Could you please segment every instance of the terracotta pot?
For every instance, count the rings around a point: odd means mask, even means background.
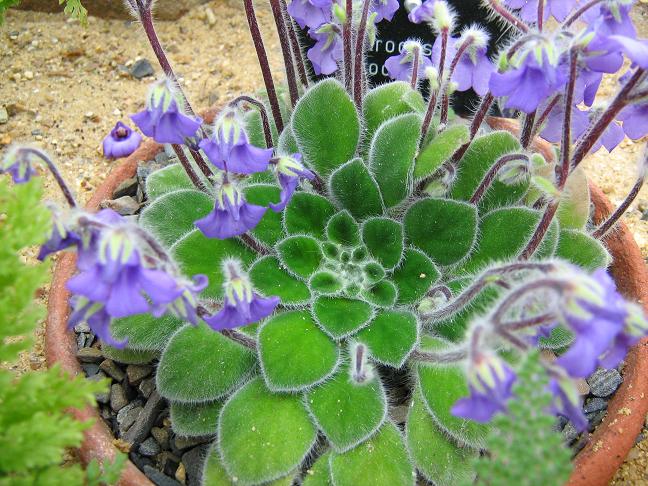
[[[569,486],[604,486],[611,480],[615,472],[622,463],[642,428],[648,408],[648,338],[635,346],[628,356],[623,373],[624,381],[609,404],[608,413],[602,424],[594,432],[588,445],[580,452],[575,460],[575,469],[569,481]],[[48,364],[60,363],[64,370],[73,375],[83,373],[76,357],[76,344],[73,333],[67,331],[69,293],[64,285],[75,272],[75,256],[70,253],[63,253],[57,263],[49,296],[45,338],[45,351]],[[648,312],[648,272],[640,251],[625,224],[621,224],[605,241],[614,258],[611,272],[621,292],[627,297],[642,303]],[[85,463],[95,458],[102,462],[112,460],[117,452],[112,434],[95,409],[89,407],[83,410],[74,411],[74,415],[81,420],[93,419],[94,425],[85,434],[85,440],[80,451],[81,460]],[[149,139],[133,154],[120,164],[97,190],[87,205],[88,210],[96,210],[102,200],[109,199],[115,189],[121,182],[134,175],[139,161],[152,159],[162,147]],[[591,195],[595,210],[594,218],[597,223],[613,210],[611,203],[596,186],[591,185]],[[119,484],[123,486],[140,486],[153,484],[128,460]],[[546,145],[537,147],[545,153],[552,154]]]

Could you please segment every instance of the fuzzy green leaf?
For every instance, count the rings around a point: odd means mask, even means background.
[[[283,269],[278,259],[271,256],[266,256],[256,261],[252,266],[249,273],[252,282],[255,288],[265,296],[278,296],[281,300],[282,304],[287,305],[302,304],[310,300],[310,291],[305,283],[295,278]]]
[[[588,270],[594,270],[598,268],[605,268],[611,263],[611,258],[605,247],[597,240],[587,234],[577,230],[567,229],[561,229],[556,254],[557,256],[582,267]]]
[[[390,119],[407,113],[422,112],[425,110],[425,103],[421,94],[417,91],[412,89],[409,83],[402,81],[396,81],[381,85],[370,90],[366,95],[363,102],[363,111],[367,134],[367,138],[371,140],[374,134],[382,124]]]
[[[414,179],[422,179],[435,173],[441,166],[445,162],[454,154],[456,150],[469,141],[470,137],[470,133],[468,127],[463,124],[449,127],[440,133],[425,147],[421,151],[416,160],[414,171]]]
[[[427,409],[440,427],[447,432],[456,440],[476,448],[483,448],[484,438],[488,430],[486,426],[470,420],[466,420],[453,416],[450,410],[457,400],[469,395],[469,389],[464,370],[458,365],[436,365],[419,363],[416,368],[423,399]],[[425,351],[439,351],[451,345],[439,338],[424,336],[421,340],[421,348]]]
[[[369,156],[369,166],[380,188],[384,202],[387,207],[392,207],[397,205],[410,195],[412,190],[412,173],[414,165],[414,159],[418,150],[418,146],[422,121],[420,116],[416,114],[406,114],[390,120],[383,124],[378,130],[372,140]]]
[[[347,209],[356,219],[361,220],[370,216],[382,214],[382,199],[378,185],[361,159],[354,159],[340,167],[332,173],[330,181],[330,189],[333,196],[343,208]]]
[[[277,155],[290,155],[300,152],[292,130],[292,127],[289,125],[284,128],[284,130],[279,137],[277,145]]]
[[[146,178],[146,194],[149,200],[152,201],[168,193],[180,190],[195,190],[195,187],[189,178],[182,166],[178,163],[167,166],[153,172]]]
[[[318,328],[310,315],[307,311],[294,311],[280,314],[270,319],[259,329],[258,338],[258,346],[259,358],[267,386],[273,391],[293,391],[305,389],[325,380],[335,371],[339,359],[337,346],[323,331]]]
[[[249,485],[262,483],[280,478],[290,473],[300,464],[316,440],[317,432],[308,415],[299,395],[276,394],[269,391],[260,378],[255,378],[236,392],[226,403],[222,411],[218,427],[218,447],[225,467],[230,477],[237,477],[237,484]]]
[[[251,232],[252,236],[261,242],[271,247],[275,245],[284,235],[281,213],[277,213],[271,210],[267,210],[259,223]],[[246,187],[244,192],[246,198],[249,203],[266,207],[272,202],[277,203],[280,198],[280,189],[274,185],[257,184]]]
[[[404,241],[403,228],[401,224],[396,221],[386,218],[378,217],[380,218],[371,218],[364,222],[362,229],[362,239],[372,256],[378,260],[384,268],[390,269],[395,267],[400,261],[403,253]]]
[[[321,271],[314,274],[309,281],[309,285],[312,291],[323,294],[336,294],[343,288],[343,284],[336,274],[329,271]]]
[[[396,426],[387,421],[380,430],[371,438],[352,450],[342,453],[333,452],[330,462],[333,483],[337,486],[355,486],[362,485],[385,486],[413,486],[415,482],[415,474],[401,436]]]
[[[118,349],[102,343],[102,352],[105,357],[119,363],[128,364],[147,364],[160,356],[158,351],[132,349],[127,347]]]
[[[458,484],[469,484],[475,476],[471,468],[470,453],[466,448],[460,448],[449,439],[446,434],[441,431],[427,411],[424,404],[419,391],[415,391],[413,403],[408,416],[406,428],[406,443],[411,456],[419,472],[428,480],[439,486],[454,486]]]
[[[418,341],[418,323],[415,315],[408,311],[385,310],[379,312],[369,325],[358,333],[356,339],[367,346],[372,357],[381,363],[400,369]]]
[[[176,435],[184,437],[216,435],[219,414],[223,406],[223,402],[219,401],[195,403],[170,402],[170,416],[173,430]]]
[[[390,281],[384,280],[374,285],[363,293],[363,296],[371,303],[380,307],[388,307],[393,306],[396,301],[398,294],[397,287]]]
[[[558,351],[564,349],[573,343],[574,339],[574,334],[568,329],[562,326],[557,326],[551,330],[549,337],[540,337],[539,342],[539,346],[542,348],[550,349]]]
[[[315,463],[307,470],[301,486],[332,486],[331,480],[330,461],[331,451],[329,450],[317,459]]]
[[[255,365],[255,358],[250,350],[234,342],[200,322],[197,326],[187,325],[174,335],[162,355],[157,370],[157,388],[160,394],[169,400],[189,403],[217,400],[235,389],[250,373]]]
[[[172,254],[180,265],[185,275],[192,276],[198,274],[205,274],[209,279],[209,285],[203,292],[204,296],[217,298],[221,296],[223,292],[222,287],[224,279],[221,269],[221,262],[228,257],[235,257],[240,259],[246,267],[253,262],[256,255],[239,241],[232,238],[223,240],[207,238],[197,228],[175,243],[171,249]]]
[[[467,272],[476,272],[492,262],[505,260],[516,257],[523,251],[541,219],[542,213],[532,209],[521,207],[497,209],[487,214],[482,218],[479,231],[480,237],[475,250],[462,268]],[[554,219],[542,242],[534,254],[534,258],[547,258],[553,255],[557,245],[558,237],[558,224]]]
[[[328,238],[332,241],[339,244],[347,246],[357,246],[360,242],[359,229],[358,225],[348,211],[341,211],[332,217],[327,224],[326,231]]]
[[[318,241],[309,236],[292,236],[283,240],[277,245],[277,249],[282,262],[290,272],[301,278],[308,278],[313,272],[319,268],[323,256]]]
[[[291,124],[297,144],[306,164],[316,170],[321,177],[325,178],[338,167],[354,157],[359,140],[360,132],[360,122],[353,102],[342,85],[336,80],[330,78],[319,82],[303,95],[295,107],[292,117]]]
[[[140,225],[152,233],[164,246],[169,247],[184,235],[195,229],[194,222],[203,217],[213,209],[214,201],[203,192],[192,190],[180,190],[178,191],[170,192],[156,199],[142,211],[139,221]]]
[[[178,329],[184,325],[184,322],[169,313],[157,318],[147,313],[112,320],[111,329],[114,337],[119,340],[128,339],[128,348],[135,350],[150,351],[162,351],[167,344],[171,337]]]
[[[336,210],[334,206],[325,198],[319,195],[303,192],[295,193],[285,209],[284,224],[288,234],[306,234],[320,239],[324,237],[326,225],[327,221],[335,214]]]
[[[557,213],[558,220],[562,229],[584,229],[589,219],[590,211],[590,196],[589,185],[584,168],[579,166],[571,172],[568,178],[564,189],[560,197],[560,201]]]
[[[470,251],[474,244],[477,232],[477,213],[476,208],[465,203],[450,200],[438,199],[423,199],[411,206],[405,216],[405,232],[409,241],[422,250],[436,263],[442,265],[449,265],[457,262],[464,258]]]
[[[423,298],[433,283],[440,279],[440,274],[433,261],[422,252],[414,248],[409,248],[404,252],[401,264],[394,271],[392,278],[398,289],[398,303],[403,304],[412,304]]]
[[[337,452],[343,452],[352,448],[372,436],[384,421],[387,411],[387,400],[379,379],[375,378],[368,382],[361,384],[355,383],[351,378],[348,366],[344,365],[332,379],[308,393],[305,398],[306,405],[319,427]]]
[[[502,156],[510,153],[521,152],[520,142],[508,132],[499,131],[484,135],[475,139],[464,156],[458,164],[459,169],[451,191],[451,198],[466,201],[470,199],[488,171],[497,161]],[[480,208],[491,209],[512,204],[520,200],[530,186],[528,181],[513,185],[506,185],[496,179],[480,203]]]
[[[359,300],[340,297],[320,297],[313,303],[313,310],[314,316],[321,328],[334,339],[338,340],[346,337],[354,333],[359,329],[368,324],[373,315],[372,307],[365,302]]]

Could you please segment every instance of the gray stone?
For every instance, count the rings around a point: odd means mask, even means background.
[[[587,400],[584,405],[583,409],[586,414],[596,412],[607,408],[607,401],[602,398],[596,397]]]
[[[149,437],[143,442],[139,445],[138,452],[142,455],[147,457],[151,457],[155,456],[160,453],[161,449],[159,444],[153,437]]]
[[[77,344],[77,349],[81,349],[85,347],[87,346],[85,345],[90,345],[90,343],[88,343],[88,339],[89,335],[84,333],[78,333],[77,336],[76,340]]]
[[[567,444],[569,444],[573,441],[578,437],[579,433],[571,422],[565,426],[565,427],[562,432],[564,439]]]
[[[137,186],[138,184],[137,177],[134,177],[127,179],[120,184],[118,186],[115,190],[112,195],[113,199],[117,199],[124,196],[135,196],[137,191]]]
[[[136,199],[130,196],[123,196],[119,198],[111,200],[105,200],[100,203],[100,207],[103,209],[107,208],[111,209],[115,211],[119,214],[123,216],[128,216],[133,215],[139,211],[141,205],[136,201]]]
[[[164,151],[160,151],[159,153],[155,155],[155,162],[161,165],[162,166],[167,166],[170,158],[168,154]]]
[[[165,402],[155,390],[151,395],[137,421],[128,431],[123,438],[128,442],[133,443],[138,443],[143,441],[149,434],[156,421],[158,415],[165,406]]]
[[[92,363],[99,364],[104,358],[102,353],[100,349],[89,347],[85,347],[87,348],[82,348],[77,351],[77,359],[82,363]]]
[[[119,382],[123,381],[126,376],[124,372],[113,360],[109,359],[104,359],[98,367],[106,373],[106,374],[110,376],[115,380]]]
[[[143,469],[144,474],[157,486],[183,486],[179,482],[174,479],[167,476],[153,467],[146,465]]]
[[[7,110],[5,106],[0,106],[0,124],[4,124],[8,123],[9,119],[9,115]]]
[[[85,321],[74,326],[74,331],[77,333],[89,333],[92,331],[91,330],[89,326]]]
[[[608,370],[598,369],[588,380],[591,390],[592,395],[603,398],[607,397],[613,394],[621,384],[623,380],[619,372],[615,369]]]
[[[180,463],[181,459],[172,453],[168,451],[164,451],[156,456],[156,460],[157,464],[159,470],[163,471],[167,475],[173,477]]]
[[[597,411],[585,414],[587,419],[589,423],[589,432],[594,431],[595,428],[601,423],[607,412],[607,409]]]
[[[176,450],[181,451],[203,444],[210,440],[210,437],[185,437],[175,436],[173,439],[172,450]]]
[[[182,455],[182,463],[185,467],[187,480],[187,486],[199,486],[202,481],[202,467],[210,445],[205,444],[194,448]]]
[[[146,59],[140,59],[133,64],[128,72],[136,79],[141,79],[152,76],[155,74],[153,67],[150,62]]]
[[[110,404],[112,409],[116,412],[120,411],[123,408],[128,404],[128,400],[124,388],[121,384],[114,384],[111,386],[110,397]]]
[[[105,392],[97,393],[95,395],[97,402],[101,404],[108,404],[110,400],[110,392],[108,388]],[[89,381],[100,381],[105,379],[108,377],[100,370],[98,373],[88,378]]]
[[[169,433],[168,429],[160,427],[152,427],[151,434],[159,444],[161,448],[165,449],[169,449]]]
[[[135,385],[139,384],[142,380],[152,374],[153,370],[153,366],[143,365],[128,365],[126,369],[128,380],[131,385]]]
[[[155,384],[155,377],[150,377],[152,378],[145,379],[139,384],[138,389],[145,398],[149,398],[152,393],[155,389],[156,385]]]
[[[116,420],[119,430],[120,436],[123,436],[133,425],[137,420],[143,409],[140,401],[135,401],[130,403],[120,410],[117,414]]]
[[[642,213],[642,215],[641,220],[644,221],[648,221],[648,210],[647,210]]]
[[[99,372],[99,366],[96,364],[90,363],[92,364],[84,364],[81,366],[83,370],[87,377],[91,377],[95,375]]]

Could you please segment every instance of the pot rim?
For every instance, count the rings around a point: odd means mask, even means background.
[[[642,427],[648,410],[648,341],[647,337],[636,345],[627,356],[623,373],[623,382],[608,405],[608,412],[603,421],[592,434],[587,445],[574,459],[574,469],[568,482],[569,486],[606,486],[625,459]],[[71,253],[62,253],[57,261],[49,294],[45,332],[45,355],[48,366],[59,363],[63,370],[74,376],[80,374],[82,370],[76,356],[76,342],[72,333],[67,330],[69,292],[64,285],[75,272],[75,255]],[[614,259],[614,263],[609,269],[622,293],[641,304],[648,313],[648,271],[638,246],[626,225],[622,222],[604,240]],[[116,440],[94,406],[81,410],[72,410],[72,414],[79,420],[93,419],[93,426],[84,432],[85,438],[79,451],[82,462],[86,464],[95,458],[101,462],[113,460],[118,450],[115,444]],[[90,210],[97,210],[101,201],[109,198],[120,183],[136,174],[138,161],[150,160],[162,149],[161,145],[149,139],[144,142],[134,153],[120,163],[97,189],[85,207]],[[591,199],[595,209],[593,217],[595,222],[599,222],[615,208],[599,188],[590,181]],[[153,484],[129,459],[124,466],[119,486],[152,486]]]

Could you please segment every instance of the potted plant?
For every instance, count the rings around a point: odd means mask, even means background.
[[[107,209],[94,214],[79,210],[61,178],[57,177],[72,209],[58,218],[45,253],[75,248],[77,275],[67,254],[54,283],[48,334],[60,336],[60,322],[86,322],[112,353],[146,352],[157,358],[156,391],[170,402],[172,427],[177,435],[213,435],[214,442],[204,463],[204,484],[414,484],[417,478],[437,484],[560,484],[570,477],[569,451],[551,428],[557,414],[568,419],[577,430],[589,428],[574,380],[587,378],[599,367],[617,367],[648,330],[642,308],[621,298],[605,268],[610,264],[609,236],[645,181],[646,159],[640,160],[637,181],[624,202],[608,216],[601,200],[592,216],[588,185],[579,165],[590,151],[644,135],[646,44],[637,38],[628,15],[632,3],[624,0],[576,2],[487,2],[493,14],[517,33],[513,42],[492,60],[487,55],[488,34],[476,25],[455,34],[455,15],[444,0],[408,4],[411,21],[429,23],[438,35],[429,58],[420,42],[410,41],[385,65],[396,82],[368,87],[363,58],[375,35],[375,21],[390,18],[398,4],[386,2],[271,1],[286,67],[287,90],[276,89],[250,0],[243,0],[265,82],[264,93],[233,99],[209,125],[195,115],[181,89],[154,30],[150,0],[128,0],[167,76],[151,88],[146,109],[132,117],[143,133],[171,146],[179,162],[151,174],[146,180],[147,205],[136,224]],[[620,69],[626,56],[633,62],[616,97],[603,109],[582,110],[592,104],[603,73]],[[49,158],[39,150],[16,147],[3,162],[18,183],[28,177],[37,158],[56,171]],[[488,129],[484,122],[495,103],[521,114],[519,134]],[[452,116],[451,93],[471,88],[483,98],[469,122]],[[625,452],[595,478],[584,463],[604,442],[590,446],[571,480],[607,481]],[[316,41],[306,54],[316,75],[332,75],[316,82],[309,75],[293,19]],[[642,395],[633,418],[612,417],[638,428],[647,406]],[[532,143],[537,135],[559,144],[554,157]],[[111,142],[126,143],[131,135],[121,127]],[[94,203],[110,194],[118,181],[115,176]],[[627,239],[615,258],[636,250]],[[135,159],[129,159],[121,179],[135,172]],[[72,292],[70,317],[60,296]],[[554,30],[543,28],[550,15],[561,23]],[[634,401],[625,389],[615,401]],[[632,367],[627,385],[640,382]]]

